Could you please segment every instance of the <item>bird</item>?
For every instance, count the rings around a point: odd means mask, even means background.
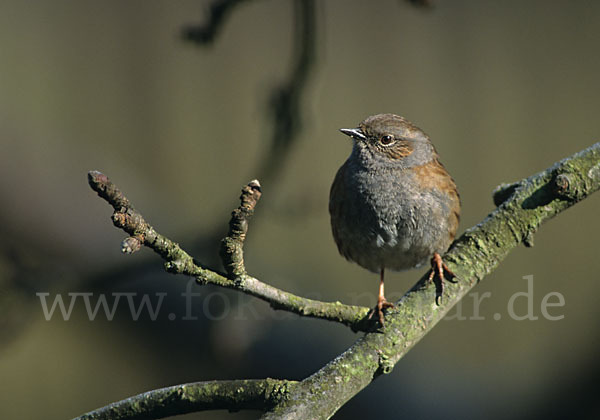
[[[379,290],[377,303],[369,315],[369,320],[375,314],[380,324],[384,326],[384,310],[395,305],[386,300],[384,293],[384,270],[400,271],[419,267],[429,261],[431,265],[430,282],[437,275],[439,281],[435,301],[438,306],[443,292],[444,272],[452,279],[456,277],[440,257],[448,250],[455,237],[460,220],[460,198],[455,182],[440,161],[438,153],[427,135],[413,123],[398,115],[386,113],[369,116],[355,128],[339,130],[353,140],[353,146],[350,155],[337,172],[330,190],[329,209],[332,233],[340,254],[347,259],[372,272],[379,274]]]

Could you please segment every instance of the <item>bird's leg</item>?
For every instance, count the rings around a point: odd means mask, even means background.
[[[380,272],[380,281],[378,298],[376,307],[372,310],[368,318],[371,319],[374,313],[377,313],[379,321],[382,326],[384,325],[384,317],[383,310],[385,309],[394,307],[394,305],[386,300],[384,293],[384,268],[382,268]]]
[[[441,256],[436,252],[433,256],[431,260],[431,272],[429,276],[429,282],[433,281],[436,273],[440,283],[435,283],[436,287],[436,294],[435,301],[437,305],[439,305],[443,294],[444,286],[444,282],[446,279],[444,275],[444,271],[452,277],[450,278],[455,278],[457,277],[447,266],[443,261]],[[449,278],[448,281],[455,283],[455,280]]]

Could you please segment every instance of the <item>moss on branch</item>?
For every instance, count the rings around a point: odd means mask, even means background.
[[[208,410],[226,409],[230,411],[235,411],[243,409],[266,410],[285,399],[289,392],[297,383],[292,381],[268,379],[244,380],[212,381],[191,383],[163,388],[143,393],[109,405],[78,417],[74,420],[127,420],[157,419],[177,415]]]

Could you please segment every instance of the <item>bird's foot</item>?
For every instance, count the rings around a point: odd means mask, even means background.
[[[447,266],[443,261],[441,256],[435,252],[431,260],[431,271],[429,275],[429,282],[434,281],[434,278],[437,277],[439,281],[435,283],[436,289],[436,293],[435,302],[439,307],[443,293],[444,287],[444,283],[446,280],[456,284],[455,278],[458,278]],[[449,279],[445,279],[444,272],[446,272],[450,277]]]
[[[372,319],[373,315],[377,313],[378,320],[381,326],[384,327],[384,310],[388,308],[393,308],[395,304],[388,302],[384,296],[379,296],[376,306],[371,310],[368,319]]]

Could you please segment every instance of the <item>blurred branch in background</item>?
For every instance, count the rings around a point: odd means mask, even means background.
[[[270,113],[273,123],[273,131],[270,143],[270,151],[263,159],[258,170],[259,178],[268,183],[277,178],[287,159],[302,129],[302,108],[301,104],[303,95],[315,64],[316,27],[315,4],[314,0],[295,0],[294,5],[295,26],[294,31],[293,66],[288,80],[274,89],[270,96]]]
[[[197,44],[211,46],[217,35],[222,28],[228,16],[230,16],[236,6],[248,0],[215,0],[209,7],[206,23],[202,25],[190,25],[183,28],[182,35],[184,39],[197,43]]]
[[[201,45],[212,45],[227,19],[236,7],[247,0],[217,0],[212,2],[208,9],[208,16],[205,23],[201,25],[189,25],[184,27],[182,31],[182,38]],[[421,7],[428,8],[434,6],[431,0],[403,0],[417,7]],[[299,0],[296,4],[304,3],[304,6],[310,6],[314,9],[314,1]]]
[[[444,258],[458,275],[459,282],[447,286],[441,305],[434,304],[432,285],[426,273],[396,304],[396,308],[387,312],[385,326],[360,338],[348,349],[312,375],[297,383],[284,384],[278,397],[278,402],[265,414],[264,419],[290,419],[329,418],[348,401],[380,375],[390,373],[397,362],[447,314],[475,285],[496,268],[512,249],[522,243],[532,243],[532,237],[543,223],[600,189],[600,142],[559,162],[544,171],[512,184],[505,184],[494,192],[494,199],[498,207],[480,223],[469,229],[455,241]],[[124,243],[123,251],[129,253],[139,249],[142,244],[151,248],[166,260],[165,266],[168,271],[195,276],[200,284],[210,283],[244,292],[271,302],[274,307],[307,316],[319,317],[330,320],[336,319],[318,312],[320,303],[325,314],[337,306],[351,308],[344,305],[314,301],[309,304],[303,299],[274,288],[247,275],[243,261],[243,243],[247,234],[248,221],[260,196],[260,186],[255,180],[243,189],[240,207],[233,212],[228,235],[223,242],[222,256],[227,270],[227,277],[203,268],[176,244],[156,232],[131,205],[115,185],[99,172],[89,172],[90,186],[114,207],[113,223],[131,235]],[[163,416],[165,405],[159,391],[156,396],[151,392],[117,403],[126,415],[118,418],[159,418]],[[104,408],[87,414],[83,418],[115,418],[99,416],[109,408]],[[236,395],[248,393],[248,398],[254,399],[253,393],[240,387]],[[317,312],[306,312],[303,308],[317,305]],[[213,395],[217,398],[221,395],[218,386]],[[364,317],[366,308],[356,308]],[[154,411],[148,411],[149,406],[159,407]],[[265,407],[268,402],[269,394],[264,397]],[[169,411],[169,415],[180,413]],[[352,325],[340,319],[341,323]]]
[[[270,146],[269,151],[259,164],[258,178],[269,184],[276,178],[289,155],[291,150],[301,131],[302,112],[301,101],[312,71],[315,66],[316,26],[315,0],[294,0],[294,33],[292,55],[292,68],[287,80],[274,88],[270,94],[269,107],[268,112],[272,121],[273,127],[269,142]],[[183,29],[183,38],[201,45],[212,45],[219,30],[224,23],[226,17],[231,14],[234,8],[245,0],[217,0],[210,6],[207,20],[205,24],[201,25],[188,26]]]
[[[406,1],[414,6],[424,8],[432,8],[433,6],[433,2],[430,0],[404,0]]]

